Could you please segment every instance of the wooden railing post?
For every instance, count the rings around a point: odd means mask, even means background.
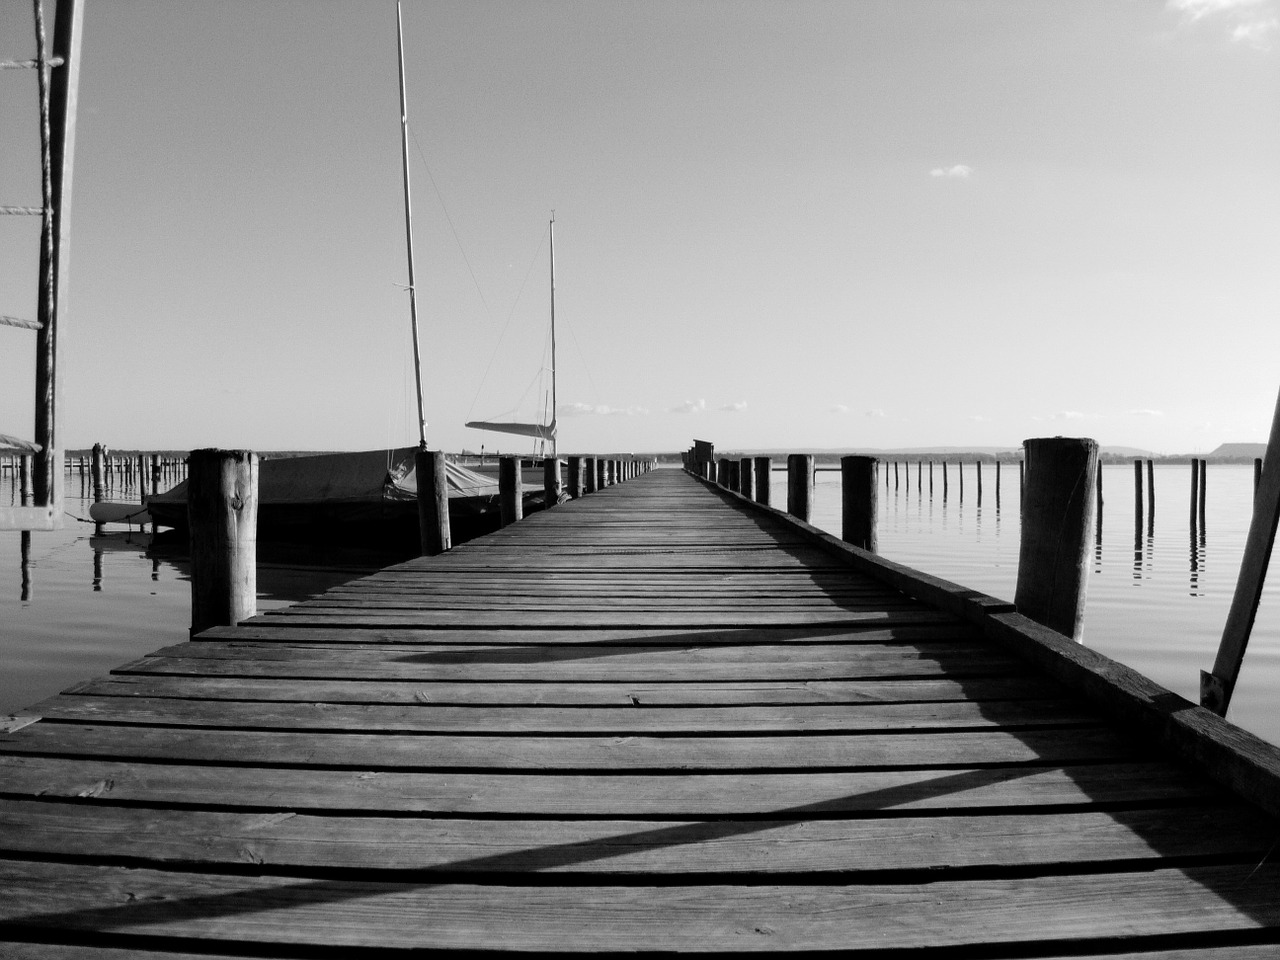
[[[739,478],[740,492],[746,499],[751,500],[754,498],[754,486],[753,461],[750,457],[745,457],[740,460],[739,467]]]
[[[872,552],[877,550],[877,535],[876,531],[878,486],[877,467],[878,462],[874,457],[860,456],[846,456],[841,459],[842,489],[842,539],[846,542]]]
[[[583,474],[582,478],[584,494],[589,494],[595,492],[597,488],[596,458],[592,457],[582,457],[583,467]]]
[[[803,454],[790,454],[788,458],[788,513],[807,523],[811,520],[812,506],[812,496],[815,479],[813,455]]]
[[[755,501],[767,506],[771,506],[771,488],[772,458],[763,456],[753,457],[754,471]]]
[[[716,468],[715,481],[720,487],[728,487],[728,461],[724,458],[720,458],[716,463]]]
[[[596,490],[603,490],[607,485],[606,460],[603,458],[596,458]]]
[[[727,488],[732,492],[740,492],[741,488],[740,479],[740,470],[741,464],[739,459],[731,459],[727,461]]]
[[[451,529],[448,502],[447,468],[443,451],[432,451],[420,449],[415,453],[415,472],[417,487],[421,555],[436,556],[451,549]]]
[[[573,499],[580,499],[583,495],[583,458],[579,456],[570,456],[568,460],[568,494]]]
[[[1063,634],[1080,640],[1088,573],[1098,449],[1093,439],[1056,437],[1025,440],[1026,473],[1019,561],[1015,599],[1019,612]]]
[[[188,514],[190,534],[192,608],[191,632],[193,636],[213,626],[234,625],[256,613],[256,534],[258,471],[258,456],[249,450],[200,449],[191,452],[189,465]]]
[[[500,524],[505,527],[523,518],[522,494],[523,490],[521,466],[519,457],[507,455],[499,457],[499,484]]]

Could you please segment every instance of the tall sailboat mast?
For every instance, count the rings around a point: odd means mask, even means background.
[[[557,410],[556,377],[556,338],[555,315],[555,267],[554,244],[554,210],[552,210],[549,228],[550,267],[550,313],[551,335],[551,370],[552,376],[551,395],[551,423],[555,425]],[[558,459],[558,446],[557,431],[553,429],[551,435],[552,459]]]
[[[408,132],[403,32],[400,0],[397,0],[398,53],[401,115],[403,184],[410,305],[419,431],[419,447],[426,451],[426,423],[421,371],[421,356],[416,301],[416,288],[410,186]]]

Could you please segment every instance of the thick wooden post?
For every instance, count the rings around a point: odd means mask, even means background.
[[[1204,535],[1206,527],[1206,504],[1207,482],[1207,459],[1200,459],[1199,464],[1198,518],[1199,524],[1199,529],[1202,536]]]
[[[728,461],[724,458],[720,458],[716,463],[716,468],[715,481],[720,487],[728,487]]]
[[[731,491],[736,493],[741,491],[740,474],[740,470],[741,464],[739,459],[726,460],[727,472],[727,488]]]
[[[1055,437],[1025,440],[1026,481],[1015,603],[1019,611],[1034,620],[1077,640],[1081,638],[1088,569],[1089,543],[1099,445],[1092,439]]]
[[[1193,534],[1197,528],[1197,507],[1199,499],[1198,493],[1200,472],[1198,459],[1193,458],[1191,462],[1191,484],[1190,507],[1190,527]]]
[[[1135,529],[1141,531],[1144,508],[1143,475],[1142,461],[1139,459],[1134,461],[1135,505]]]
[[[755,496],[755,501],[767,506],[771,506],[771,486],[772,458],[763,456],[753,457]]]
[[[544,476],[543,482],[544,490],[544,507],[549,508],[558,504],[562,488],[561,477],[561,461],[557,458],[545,458],[543,462]]]
[[[807,523],[811,520],[812,506],[812,498],[815,477],[814,468],[814,456],[805,454],[790,454],[788,458],[788,513]]]
[[[1103,488],[1103,465],[1099,461],[1096,470],[1095,528],[1095,542],[1101,545],[1103,532],[1103,507],[1104,503]]]
[[[946,460],[941,463],[942,469],[942,474],[943,502],[946,503],[948,497],[949,487],[948,464]]]
[[[608,485],[607,480],[607,461],[603,458],[596,458],[596,490],[602,490]]]
[[[105,497],[105,469],[106,449],[101,443],[95,443],[92,452],[92,482],[94,503],[101,502]]]
[[[1269,440],[1237,582],[1212,673],[1201,672],[1201,704],[1221,716],[1226,715],[1256,616],[1280,519],[1280,399],[1278,399]]]
[[[213,626],[234,625],[256,613],[256,538],[258,458],[252,451],[203,449],[190,454],[188,494],[188,513],[190,533],[192,612],[191,632],[193,636]]]
[[[584,494],[594,493],[597,489],[596,460],[594,457],[584,457],[582,460],[582,467],[583,471],[582,478]]]
[[[523,515],[522,497],[523,493],[522,475],[519,457],[507,455],[499,457],[499,484],[500,522],[504,527],[522,519]]]
[[[434,451],[419,449],[415,454],[415,473],[417,488],[421,556],[436,556],[451,549],[451,527],[448,502],[447,468],[443,451]]]
[[[584,494],[583,481],[583,458],[579,456],[570,456],[568,460],[568,494],[573,499],[580,499]]]
[[[754,475],[752,458],[744,457],[739,461],[739,476],[740,492],[747,500],[754,500]]]
[[[1263,463],[1263,458],[1254,458],[1253,489],[1255,498],[1260,485]]]
[[[878,486],[877,459],[865,456],[846,456],[841,459],[842,487],[842,539],[846,542],[872,552],[877,550],[877,538],[876,531]]]
[[[1154,531],[1155,498],[1154,479],[1154,461],[1148,458],[1147,463],[1147,503],[1148,507],[1147,514],[1149,535],[1153,535]]]

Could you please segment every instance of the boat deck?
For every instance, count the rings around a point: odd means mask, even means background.
[[[1117,709],[1082,697],[1027,658],[963,616],[919,601],[849,562],[798,527],[674,470],[657,470],[546,512],[441,556],[400,564],[312,600],[171,646],[39,704],[0,737],[0,949],[4,957],[157,956],[370,956],[401,951],[818,952],[916,957],[1214,957],[1255,960],[1280,955],[1280,870],[1274,862],[1278,822],[1144,736],[1142,723],[1116,725]],[[1197,708],[1137,692],[1173,717],[1198,717]],[[1009,606],[964,594],[997,621]],[[921,575],[922,596],[949,589]]]

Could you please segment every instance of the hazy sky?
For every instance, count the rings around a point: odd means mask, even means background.
[[[528,441],[463,429],[464,420],[540,416],[548,323],[547,220],[555,209],[561,451],[681,449],[695,436],[729,447],[1016,445],[1026,437],[1066,433],[1173,454],[1266,437],[1280,382],[1280,10],[1277,0],[1062,0],[817,2],[405,0],[419,298],[431,447],[529,450]],[[361,449],[416,442],[402,211],[394,1],[159,2],[86,0],[64,366],[67,445]],[[26,70],[0,73],[0,204],[38,203],[35,76]],[[38,223],[0,218],[0,314],[33,316]],[[30,436],[33,334],[0,327],[0,432]],[[0,0],[0,58],[32,56],[30,2]]]

